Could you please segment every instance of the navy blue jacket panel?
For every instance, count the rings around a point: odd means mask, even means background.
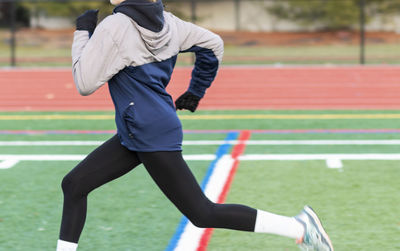
[[[172,97],[167,93],[165,89],[170,79],[176,60],[176,56],[168,60],[161,62],[152,63],[136,67],[131,66],[127,67],[113,77],[109,82],[109,88],[116,110],[116,117],[115,117],[118,133],[122,144],[132,151],[152,152],[155,151],[174,151],[181,150],[182,138],[182,126],[176,112]]]

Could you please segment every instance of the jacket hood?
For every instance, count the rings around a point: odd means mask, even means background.
[[[124,14],[131,18],[134,22],[134,24],[138,30],[147,48],[153,55],[157,60],[157,55],[165,49],[168,45],[172,37],[172,34],[169,25],[165,23],[163,5],[161,0],[153,3],[146,0],[127,0],[118,5],[114,10],[114,14],[119,12]]]
[[[168,45],[172,37],[172,34],[169,25],[164,25],[163,29],[159,32],[154,32],[150,30],[144,28],[137,24],[136,25],[136,26],[139,31],[143,41],[144,41],[147,48],[151,53],[155,56],[165,49]]]
[[[136,22],[140,26],[154,32],[159,32],[163,30],[164,24],[164,19],[163,10],[164,12],[163,4],[161,0],[157,0],[156,2],[150,2],[147,0],[126,0],[118,5],[114,10],[114,14],[119,12],[124,14],[128,16]]]

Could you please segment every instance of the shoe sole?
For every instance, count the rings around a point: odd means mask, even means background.
[[[313,219],[315,223],[318,227],[318,229],[321,233],[329,246],[331,250],[332,251],[334,251],[334,249],[331,241],[328,235],[324,229],[321,222],[316,214],[311,207],[307,206],[305,206],[304,209],[305,212]]]

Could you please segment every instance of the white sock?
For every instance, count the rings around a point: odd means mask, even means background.
[[[57,244],[57,248],[56,251],[76,251],[77,249],[78,244],[76,243],[69,242],[61,240],[58,240]]]
[[[261,233],[267,233],[274,234],[291,238],[298,239],[302,238],[304,234],[304,226],[293,217],[288,217],[274,214],[260,210],[257,210],[257,216],[256,221],[255,228],[254,232]]]

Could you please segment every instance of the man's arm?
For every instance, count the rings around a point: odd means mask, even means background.
[[[109,31],[108,26],[111,24],[100,24],[94,32],[87,29],[77,29],[74,34],[74,39],[72,47],[72,52],[73,74],[75,84],[80,94],[84,96],[91,94],[103,85],[122,69],[126,66],[126,62],[120,54],[118,44],[113,40],[113,36]],[[77,28],[79,28],[79,17],[77,23]],[[93,35],[89,35],[93,32]]]
[[[224,47],[222,39],[217,35],[205,29],[191,23],[185,22],[178,19],[177,24],[182,39],[181,48],[180,46],[181,52],[194,52],[196,57],[194,68],[192,72],[192,78],[188,89],[176,102],[177,109],[187,109],[193,112],[197,107],[199,100],[204,96],[206,89],[210,87],[216,76],[218,69],[223,57]]]
[[[186,35],[184,41],[181,46],[181,52],[194,52],[196,57],[194,68],[192,73],[192,77],[188,91],[189,91],[201,98],[205,95],[205,90],[211,85],[216,75],[223,56],[224,49],[223,41],[219,36],[212,32],[193,24],[185,22],[182,28],[183,32]]]

